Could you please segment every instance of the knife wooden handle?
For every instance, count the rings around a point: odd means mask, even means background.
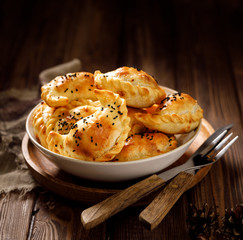
[[[143,222],[148,229],[152,230],[158,226],[159,224],[174,205],[176,202],[180,197],[189,187],[190,186],[194,176],[188,173],[182,172],[175,177],[155,198],[140,214],[139,216],[139,220]]]
[[[151,176],[115,194],[101,202],[85,210],[81,214],[81,221],[85,229],[90,229],[105,221],[110,217],[122,210],[133,204],[137,201],[143,197],[156,190],[165,183],[164,181],[155,174]]]

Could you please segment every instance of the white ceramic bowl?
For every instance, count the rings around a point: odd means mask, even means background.
[[[91,162],[72,158],[63,156],[55,153],[47,149],[41,145],[37,140],[34,133],[34,129],[32,123],[32,118],[33,112],[37,105],[30,113],[27,119],[26,124],[26,129],[28,134],[31,141],[49,160],[55,164],[61,169],[73,175],[83,178],[95,181],[116,182],[120,181],[124,181],[134,179],[146,176],[160,171],[172,164],[182,156],[194,140],[200,131],[201,125],[194,131],[187,134],[180,134],[176,135],[178,142],[178,147],[170,152],[166,153],[156,156],[144,159],[132,161],[124,162]],[[177,91],[164,87],[166,93],[174,93]]]

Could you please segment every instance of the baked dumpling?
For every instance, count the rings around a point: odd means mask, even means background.
[[[129,136],[122,150],[115,158],[116,161],[129,161],[142,159],[155,156],[164,153],[168,152],[176,148],[177,144],[177,142],[174,136],[168,136],[162,133],[156,132],[154,133],[144,133],[136,134]]]
[[[107,90],[94,90],[94,91],[102,106],[92,114],[77,121],[72,127],[68,134],[61,134],[55,131],[51,131],[47,137],[48,147],[51,151],[73,158],[89,161],[110,161],[120,152],[124,145],[130,129],[129,124],[130,119],[127,116],[127,109],[125,100],[119,97],[119,95]]]
[[[78,120],[88,116],[98,110],[98,107],[90,105],[85,105],[77,106],[70,104],[64,107],[54,108],[55,107],[50,107],[43,101],[34,111],[33,116],[32,123],[33,121],[34,131],[35,135],[38,140],[44,147],[48,148],[48,145],[46,141],[46,138],[50,131],[55,131],[61,134],[65,134],[69,133],[69,132],[72,127]]]
[[[159,86],[154,78],[148,74],[141,70],[139,72],[137,69],[130,67],[122,67],[113,71],[105,73],[101,73],[100,71],[95,71],[94,77],[95,81],[95,84],[98,89],[107,89],[119,94],[123,98],[126,100],[127,106],[138,108],[148,107],[158,102],[166,96],[165,91]]]
[[[152,114],[146,113],[148,114],[138,113],[134,116],[149,129],[157,130],[163,132],[167,134],[172,134],[187,133],[191,131],[196,128],[199,124],[203,116],[203,111],[195,99],[193,99],[190,95],[183,93],[178,93],[169,95],[164,99],[163,99],[157,109]]]
[[[93,90],[95,89],[94,84],[94,77],[92,73],[82,72],[75,73],[69,73],[63,76],[59,76],[54,79],[45,85],[41,87],[41,97],[49,106],[54,107],[66,106],[66,105],[75,100],[84,99],[96,100],[96,98]]]

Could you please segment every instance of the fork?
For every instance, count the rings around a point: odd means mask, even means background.
[[[163,186],[168,181],[172,179],[170,182],[140,214],[138,219],[141,221],[152,231],[163,219],[176,202],[185,191],[189,189],[192,182],[194,174],[203,167],[211,165],[219,160],[223,155],[236,140],[238,136],[231,140],[227,145],[223,146],[229,139],[233,135],[231,134],[226,137],[226,135],[233,125],[231,124],[219,129],[212,134],[198,149],[185,163],[181,165],[159,174],[155,174],[117,193],[97,204],[84,210],[81,214],[81,220],[82,224],[85,229],[90,229],[105,221],[105,220],[138,201],[138,200]]]
[[[189,189],[193,178],[197,171],[202,168],[216,163],[231,146],[237,140],[238,136],[234,137],[223,149],[222,147],[230,138],[234,134],[230,133],[227,137],[223,138],[227,133],[229,129],[225,129],[225,130],[212,140],[211,144],[207,145],[211,139],[209,137],[206,141],[199,149],[201,154],[195,153],[188,159],[188,161],[181,165],[158,175],[166,181],[170,180],[172,175],[176,176],[155,198],[139,215],[139,220],[143,222],[148,229],[152,230],[156,228],[173,206],[183,193]]]

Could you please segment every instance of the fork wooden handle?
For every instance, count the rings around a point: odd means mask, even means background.
[[[90,229],[105,221],[107,219],[120,211],[133,204],[143,197],[154,191],[164,184],[164,181],[156,175],[153,175],[133,185],[122,191],[115,194],[101,202],[85,210],[81,214],[81,221],[85,229]]]
[[[188,173],[182,172],[175,177],[155,198],[140,214],[139,216],[139,220],[143,222],[148,229],[152,230],[158,226],[159,224],[174,205],[176,202],[180,197],[190,186],[194,176]]]

